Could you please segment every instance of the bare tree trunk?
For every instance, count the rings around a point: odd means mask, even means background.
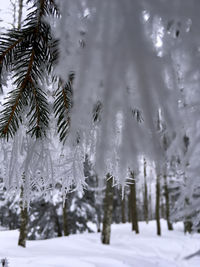
[[[153,219],[153,215],[152,202],[151,185],[152,186],[150,181],[149,186],[149,201],[148,199],[149,205],[149,217],[151,221]]]
[[[20,201],[21,217],[20,228],[20,232],[18,241],[18,245],[24,247],[24,248],[26,247],[27,231],[28,215],[27,207],[26,203],[23,203],[23,198],[24,192],[23,185],[21,188]]]
[[[160,177],[161,176],[157,175],[156,184],[156,215],[157,231],[157,235],[159,235],[160,237],[161,233],[160,218]]]
[[[56,206],[53,206],[53,208],[54,220],[57,232],[57,236],[60,237],[62,236],[62,232],[58,216],[56,209]]]
[[[130,190],[128,198],[128,222],[131,223],[132,221],[132,199],[131,192],[131,188],[130,186]]]
[[[20,229],[20,233],[18,241],[18,245],[24,247],[25,249],[26,245],[27,233],[27,228],[28,214],[27,207],[21,207],[21,220]]]
[[[165,218],[166,211],[165,210],[164,196],[160,193],[160,218]]]
[[[67,209],[67,201],[66,197],[64,201],[63,212],[63,224],[64,236],[68,236],[69,234],[68,222]]]
[[[101,232],[102,215],[102,197],[100,192],[97,192],[95,195],[95,208],[97,215],[97,223],[96,221],[97,228],[97,232]],[[98,175],[96,175],[96,186],[98,189],[99,185],[99,182]]]
[[[166,221],[167,219],[168,230],[173,230],[173,226],[170,220],[170,208],[169,197],[169,193],[167,180],[167,176],[165,173],[164,178],[164,188],[165,194],[166,210]]]
[[[147,177],[146,170],[146,161],[144,157],[144,218],[147,224],[149,220],[148,207],[148,191],[147,184],[146,175]]]
[[[109,174],[107,174],[106,191],[105,197],[104,200],[104,212],[103,227],[101,239],[103,244],[109,244],[110,242],[111,225],[112,221],[113,203],[113,193],[112,180],[112,176]]]
[[[126,203],[125,198],[125,191],[124,194],[122,201],[121,199],[121,213],[122,223],[126,223],[126,216],[125,212],[126,208],[125,201]]]
[[[101,232],[101,210],[100,205],[98,205],[99,207],[97,211],[97,232]]]
[[[130,196],[131,196],[130,198],[132,206],[131,211],[132,228],[132,231],[135,231],[137,235],[139,232],[138,222],[137,213],[137,206],[136,189],[136,184],[135,179],[132,184],[130,186]],[[130,173],[132,178],[134,179],[134,172],[132,172]]]
[[[22,20],[22,16],[23,4],[23,0],[18,0],[19,5],[18,14],[18,29],[21,29]]]

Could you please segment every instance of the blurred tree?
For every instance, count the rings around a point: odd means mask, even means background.
[[[132,183],[130,185],[130,195],[131,207],[130,205],[131,211],[131,215],[132,227],[132,231],[135,231],[137,235],[138,234],[139,234],[138,218],[137,203],[137,198],[136,191],[137,193],[136,186],[136,179],[135,175],[133,171],[132,172],[131,170],[130,175],[132,179]]]
[[[109,174],[107,174],[105,198],[104,199],[104,212],[103,223],[103,227],[101,236],[101,240],[103,244],[110,244],[111,226],[112,221],[113,205],[113,177]]]

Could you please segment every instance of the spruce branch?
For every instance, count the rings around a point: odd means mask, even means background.
[[[54,107],[55,117],[59,117],[57,123],[59,136],[61,141],[65,142],[70,126],[70,113],[72,106],[72,88],[74,77],[74,73],[71,73],[69,76],[68,82],[64,84],[64,83],[60,78],[58,89],[56,94],[56,98],[54,103]]]
[[[94,105],[93,112],[93,122],[96,123],[100,122],[101,120],[101,115],[103,106],[101,102],[102,101],[96,101],[98,102]]]
[[[4,104],[5,108],[2,112],[1,118],[0,121],[1,129],[0,127],[1,136],[6,136],[8,140],[9,136],[9,135],[13,136],[17,130],[19,126],[19,122],[18,116],[23,107],[23,104],[27,104],[27,101],[23,101],[26,99],[26,89],[28,89],[30,81],[30,75],[33,63],[34,57],[34,50],[32,50],[29,63],[28,66],[27,72],[19,88],[11,92],[10,91],[10,96],[8,101]]]
[[[4,39],[6,38],[1,37],[1,48],[0,53],[1,53],[0,56],[0,64],[3,64],[5,62],[7,66],[11,61],[12,63],[13,57],[12,59],[13,54],[13,52],[12,54],[14,48],[22,42],[23,38],[21,38],[17,40],[12,40],[15,42],[11,43],[12,39],[8,42],[8,38]],[[1,51],[3,48],[4,50],[1,52]]]
[[[30,100],[31,106],[30,112],[29,112],[27,116],[31,116],[29,119],[29,125],[31,129],[30,131],[32,136],[36,135],[36,138],[41,138],[44,134],[45,136],[45,131],[48,126],[49,117],[48,104],[46,97],[46,96],[42,90],[34,84],[32,80],[31,79],[31,84],[32,92]]]
[[[1,114],[0,119],[0,136],[9,138],[14,136],[22,119],[21,114],[25,106],[29,109],[26,116],[30,119],[29,124],[29,132],[37,138],[41,137],[45,135],[45,131],[48,126],[49,115],[48,104],[45,91],[38,85],[44,82],[46,75],[51,75],[53,67],[58,57],[58,41],[52,37],[50,27],[42,18],[43,16],[52,14],[58,16],[58,10],[56,5],[53,0],[37,0],[33,2],[33,6],[28,10],[30,11],[25,21],[23,28],[19,30],[15,29],[9,31],[0,38],[1,45],[0,50],[0,82],[4,71],[12,70],[12,74],[13,83],[16,87],[16,89],[10,92],[4,105],[4,109]]]

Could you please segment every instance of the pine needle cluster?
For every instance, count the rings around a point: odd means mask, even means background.
[[[28,132],[37,138],[41,138],[46,135],[46,131],[49,125],[50,110],[49,105],[49,100],[44,87],[44,82],[47,76],[52,78],[52,71],[58,60],[59,55],[58,44],[58,40],[53,37],[50,26],[44,19],[45,16],[59,16],[59,10],[54,0],[38,0],[32,1],[28,0],[27,3],[32,5],[21,29],[13,29],[9,30],[0,37],[0,83],[3,76],[6,72],[12,74],[12,79],[15,89],[10,91],[6,99],[0,118],[0,136],[8,138],[14,136],[21,122],[23,124],[23,118],[22,114],[25,113],[26,121],[28,118]],[[72,103],[72,83],[74,78],[74,74],[70,74],[67,84],[57,77],[59,86],[56,94],[54,107],[55,115],[58,119],[58,132],[60,136],[60,140],[64,140],[68,131],[70,121],[69,114]]]

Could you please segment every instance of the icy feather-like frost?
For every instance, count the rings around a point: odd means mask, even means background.
[[[74,91],[74,104],[72,115],[71,137],[79,131],[84,142],[83,134],[88,137],[92,127],[92,111],[96,101],[101,101],[103,106],[96,143],[95,160],[98,171],[101,176],[105,176],[106,172],[114,172],[118,180],[124,183],[127,176],[127,168],[137,166],[137,158],[140,153],[151,155],[152,160],[158,161],[162,153],[156,126],[156,115],[158,109],[162,109],[168,129],[176,128],[176,119],[178,119],[177,107],[179,91],[176,85],[171,91],[163,78],[165,70],[172,65],[171,56],[169,52],[163,57],[158,56],[158,52],[150,37],[142,15],[147,5],[146,1],[72,1],[57,1],[62,10],[67,10],[67,15],[63,15],[56,28],[56,35],[60,40],[61,57],[57,71],[63,78],[67,77],[66,73],[72,70],[76,72],[76,79]],[[154,7],[154,12],[150,13],[149,26],[160,27],[154,19],[154,14],[163,6],[163,1],[156,1],[155,6],[151,6],[151,12]],[[119,112],[123,118],[120,133],[122,142],[113,142],[117,136],[117,116]],[[135,108],[140,108],[144,120],[139,126],[132,113]],[[84,47],[80,46],[80,42],[84,43]],[[87,9],[87,16],[84,15]],[[118,171],[114,171],[116,166]],[[173,117],[176,112],[176,118]]]

